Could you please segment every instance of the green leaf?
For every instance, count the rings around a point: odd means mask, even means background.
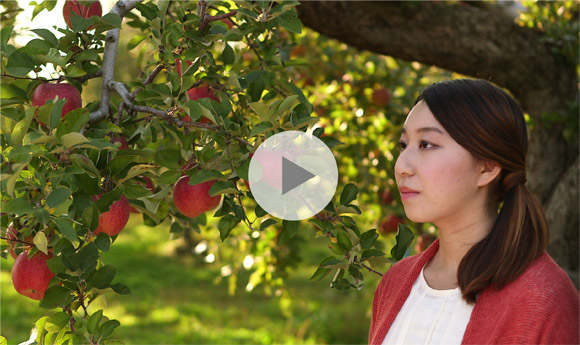
[[[151,3],[144,4],[140,3],[136,3],[136,8],[141,14],[141,15],[151,21],[158,17],[158,13],[159,9],[158,8],[155,4]]]
[[[95,332],[97,332],[99,328],[98,327],[102,318],[103,312],[102,308],[96,312],[89,316],[87,324],[87,331],[91,334],[95,334]]]
[[[352,244],[347,234],[341,231],[340,230],[337,234],[337,244],[346,251],[348,251],[352,248]]]
[[[250,136],[255,136],[259,134],[263,133],[273,128],[273,127],[272,123],[268,121],[264,121],[264,122],[259,123],[251,128]]]
[[[115,328],[119,327],[121,323],[117,320],[110,320],[105,322],[100,326],[99,333],[102,337],[106,337],[110,335],[111,335]]]
[[[100,173],[93,162],[92,163],[91,159],[83,155],[79,154],[72,154],[68,157],[70,161],[77,164],[78,165],[90,175],[91,177],[95,178],[100,178]]]
[[[235,59],[235,55],[234,51],[230,45],[226,43],[222,54],[222,61],[223,61],[225,65],[232,65]]]
[[[53,208],[65,201],[70,197],[70,190],[64,187],[57,187],[56,189],[51,192],[48,196],[46,200],[47,204],[50,208]]]
[[[344,261],[339,260],[333,256],[330,256],[326,258],[320,263],[319,267],[324,268],[332,269],[333,268],[339,268],[344,269],[348,266],[347,263],[343,262]]]
[[[262,231],[268,227],[275,224],[279,224],[277,223],[279,222],[273,219],[267,219],[263,221],[262,221],[260,225],[260,231]]]
[[[356,200],[358,192],[358,189],[356,185],[352,183],[348,183],[344,188],[341,194],[340,199],[340,204],[343,205],[347,205],[354,200]]]
[[[223,178],[223,177],[222,173],[216,170],[210,169],[206,169],[202,170],[196,170],[191,174],[189,182],[190,185],[196,185],[205,182],[213,180],[217,180]]]
[[[350,282],[346,279],[345,278],[341,278],[336,280],[331,283],[331,287],[334,288],[338,289],[340,291],[344,291],[348,290],[351,286]]]
[[[123,295],[127,295],[131,294],[131,290],[127,285],[120,283],[116,283],[111,286],[113,290],[114,291],[118,294]]]
[[[59,138],[66,134],[75,132],[80,134],[81,131],[86,125],[89,121],[90,117],[88,112],[83,109],[75,109],[64,116],[60,121],[57,126],[56,137]]]
[[[155,169],[156,166],[152,164],[139,164],[141,165],[136,165],[130,168],[126,176],[118,181],[118,185],[120,185],[124,182],[132,178],[143,174],[144,173],[149,171]]]
[[[287,242],[290,240],[298,233],[300,221],[293,221],[283,220],[282,225],[282,232],[279,234],[278,239],[278,244],[282,244]]]
[[[362,234],[361,239],[361,245],[362,249],[368,249],[372,247],[376,241],[378,239],[379,235],[376,231],[376,229],[371,229]]]
[[[218,226],[218,228],[220,232],[220,239],[223,241],[228,237],[232,230],[241,220],[238,218],[230,214],[228,214],[220,219]]]
[[[4,50],[11,36],[12,32],[14,28],[13,26],[6,26],[0,29],[0,45],[2,48],[2,50]]]
[[[46,29],[32,29],[34,30],[30,30],[35,33],[53,46],[56,47],[58,46],[58,40],[54,34],[50,31]]]
[[[238,193],[238,191],[233,183],[229,181],[216,181],[211,187],[209,191],[210,196],[215,196],[227,193]]]
[[[34,236],[33,241],[34,245],[42,252],[45,254],[48,254],[48,240],[45,233],[41,231]]]
[[[127,49],[130,50],[134,49],[140,43],[146,39],[147,38],[143,35],[134,35],[130,40],[127,45]]]
[[[249,180],[249,173],[250,159],[248,159],[240,166],[236,168],[236,174],[241,178],[247,181]]]
[[[324,268],[320,268],[320,266],[310,278],[310,280],[314,281],[318,281],[322,279],[327,276],[331,269]]]
[[[99,256],[97,248],[93,241],[91,242],[81,249],[82,250],[78,253],[78,257],[80,264],[80,268],[85,272],[92,272],[96,267]]]
[[[97,270],[97,271],[91,282],[96,288],[103,289],[108,287],[113,280],[116,274],[116,267],[112,265],[106,265],[101,268]]]
[[[290,31],[295,33],[300,34],[302,33],[301,28],[301,22],[297,15],[296,9],[294,7],[292,10],[287,12],[283,14],[279,17],[279,24]]]
[[[55,285],[47,289],[42,300],[40,302],[39,307],[47,309],[52,309],[64,305],[68,298],[70,293],[69,290],[64,287],[59,285]]]
[[[398,224],[398,231],[396,237],[396,245],[392,248],[391,252],[391,256],[397,261],[401,260],[414,239],[414,235],[409,227],[403,224]]]
[[[24,77],[33,69],[36,67],[35,63],[32,57],[28,54],[20,51],[16,51],[9,56],[6,66],[6,71],[13,76]]]
[[[14,214],[20,216],[27,214],[31,214],[35,211],[33,207],[28,199],[28,196],[24,196],[19,198],[9,200],[6,204],[3,205],[2,210],[3,213]]]
[[[89,139],[87,138],[83,135],[79,133],[73,132],[74,133],[69,133],[62,135],[60,139],[62,143],[66,148],[70,148],[74,146],[89,142]]]
[[[56,333],[60,331],[64,327],[65,327],[70,320],[70,316],[65,312],[58,312],[47,318],[44,328],[49,332],[52,333]]]
[[[106,252],[109,250],[111,242],[111,238],[106,234],[102,232],[100,233],[99,233],[94,241],[94,242],[98,249],[102,251],[102,252]]]
[[[370,249],[363,251],[363,253],[361,255],[361,261],[364,261],[372,257],[377,257],[386,255],[385,253],[379,250],[375,249]]]
[[[13,146],[21,146],[24,137],[28,131],[29,127],[34,115],[35,110],[34,108],[30,108],[25,111],[25,118],[19,121],[16,125],[12,131],[11,138]]]
[[[333,137],[327,136],[320,138],[329,148],[333,148],[335,146],[339,145],[343,145],[344,143],[338,140]]]

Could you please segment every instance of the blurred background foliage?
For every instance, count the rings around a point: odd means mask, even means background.
[[[143,215],[133,215],[127,228],[103,258],[117,266],[117,273],[134,293],[129,296],[102,296],[94,308],[105,306],[110,317],[118,319],[122,325],[116,332],[116,337],[129,344],[188,343],[277,343],[296,344],[367,343],[372,295],[380,277],[370,273],[365,275],[365,287],[361,290],[340,291],[328,288],[328,279],[316,282],[309,280],[332,243],[327,237],[317,237],[314,225],[304,221],[297,236],[284,245],[274,245],[281,228],[277,225],[260,232],[251,232],[241,222],[223,243],[217,228],[217,219],[209,212],[178,228],[171,227],[168,222],[155,226]],[[386,250],[394,245],[395,228],[387,222],[390,216],[409,225],[417,237],[408,254],[415,254],[433,240],[436,229],[430,224],[413,224],[405,219],[393,176],[401,126],[420,91],[432,82],[461,76],[453,72],[355,49],[303,27],[300,35],[274,26],[266,36],[247,37],[260,51],[278,55],[291,66],[283,72],[306,96],[319,120],[309,130],[319,128],[342,143],[333,148],[339,169],[339,192],[348,183],[355,183],[359,190],[357,203],[363,214],[354,217],[360,229],[380,229],[379,246]],[[124,25],[117,58],[116,79],[128,84],[164,57],[157,54],[158,47],[137,24],[145,19],[133,10],[133,25]],[[14,342],[27,340],[32,321],[44,314],[37,304],[18,295],[11,286],[9,274],[12,261],[1,260],[2,335]],[[547,30],[559,39],[574,40],[569,28],[558,24],[560,16],[578,14],[573,2],[567,2],[563,11],[550,3],[524,3],[530,11],[520,19],[522,24]],[[231,45],[236,56],[231,68],[248,71],[259,69],[260,59],[246,39]],[[92,79],[83,87],[83,99],[86,104],[99,100],[100,79]],[[16,2],[3,2],[2,25],[12,22],[19,11]],[[389,95],[387,102],[373,101],[373,93],[379,90]],[[195,10],[195,2],[173,2],[184,11]],[[155,83],[168,83],[170,75],[161,73]],[[566,51],[570,59],[577,59],[578,47]],[[211,80],[213,73],[225,73],[209,69],[202,77]],[[245,198],[246,211],[256,209],[252,201]],[[374,268],[384,274],[388,264]],[[216,57],[225,47],[216,45]],[[172,70],[176,61],[165,61]],[[112,102],[118,104],[121,100],[115,95]]]

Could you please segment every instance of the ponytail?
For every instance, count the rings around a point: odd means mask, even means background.
[[[544,252],[548,243],[548,224],[544,213],[538,201],[525,184],[518,183],[507,191],[501,209],[494,225],[488,236],[472,247],[463,258],[458,268],[458,282],[464,299],[469,303],[475,303],[479,293],[489,286],[500,289],[514,280],[526,269],[528,265]],[[505,178],[504,185],[509,181]]]

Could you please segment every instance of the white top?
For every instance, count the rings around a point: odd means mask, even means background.
[[[402,344],[407,345],[422,344],[443,344],[447,345],[460,344],[464,334],[474,306],[465,302],[462,298],[459,287],[451,290],[435,290],[428,285],[424,277],[423,267],[419,276],[415,282],[409,295],[390,328],[384,340],[383,345]]]

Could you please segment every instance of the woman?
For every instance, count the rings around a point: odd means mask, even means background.
[[[414,222],[433,222],[439,229],[439,238],[425,252],[402,260],[393,266],[382,279],[375,293],[369,342],[375,344],[528,344],[552,343],[579,344],[579,294],[568,276],[545,251],[548,241],[548,225],[540,205],[525,185],[526,175],[527,132],[523,114],[516,102],[501,89],[484,80],[461,79],[433,84],[424,90],[406,119],[400,142],[401,151],[395,166],[396,179],[407,217]]]

